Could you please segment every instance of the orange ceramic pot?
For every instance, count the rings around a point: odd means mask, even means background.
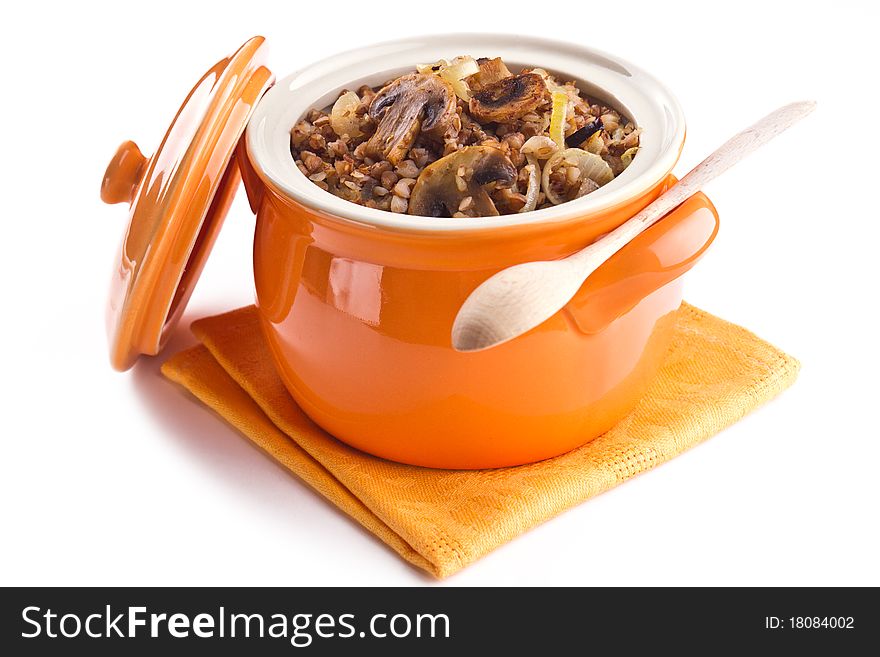
[[[685,136],[684,122],[678,103],[653,77],[621,60],[579,47],[520,37],[481,35],[454,35],[388,43],[339,55],[281,80],[260,100],[237,157],[256,221],[254,263],[257,305],[278,372],[295,400],[316,423],[344,442],[381,457],[412,464],[444,468],[488,468],[528,463],[564,453],[602,434],[632,410],[656,372],[668,348],[674,314],[682,299],[682,276],[706,250],[718,230],[717,214],[709,200],[699,193],[615,255],[592,276],[568,306],[538,328],[510,342],[484,352],[460,353],[452,349],[450,334],[454,317],[469,293],[494,272],[520,262],[568,256],[632,216],[668,187]],[[621,107],[643,128],[642,148],[630,167],[610,184],[577,201],[527,214],[478,219],[434,219],[395,215],[345,202],[311,184],[296,168],[289,152],[289,130],[309,108],[330,105],[341,89],[379,83],[420,63],[461,54],[500,56],[511,66],[540,66],[580,82],[581,90]]]

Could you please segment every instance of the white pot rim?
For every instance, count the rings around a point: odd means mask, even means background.
[[[519,225],[552,224],[591,216],[635,198],[662,181],[676,164],[685,138],[685,117],[674,95],[653,76],[620,58],[578,45],[518,35],[461,33],[425,36],[391,41],[344,52],[313,64],[277,82],[262,98],[247,128],[246,141],[249,159],[259,174],[288,197],[308,207],[357,224],[404,232],[463,232],[501,229]],[[401,215],[354,204],[319,188],[298,170],[290,153],[289,131],[309,109],[330,106],[343,88],[355,89],[362,84],[377,85],[418,65],[461,54],[476,56],[501,57],[513,67],[526,66],[541,67],[579,81],[582,92],[602,98],[630,115],[643,130],[640,140],[641,149],[629,167],[613,181],[585,197],[550,208],[519,214],[477,218],[435,218]]]

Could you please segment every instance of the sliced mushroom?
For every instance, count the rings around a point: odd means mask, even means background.
[[[533,111],[546,102],[548,95],[547,87],[540,75],[533,73],[525,73],[500,80],[473,94],[469,106],[471,114],[481,122],[504,122],[519,118]]]
[[[509,186],[516,180],[517,170],[501,150],[492,146],[470,146],[442,158],[425,168],[420,175],[411,193],[408,211],[411,215],[435,217],[450,217],[460,213],[469,216],[497,216],[499,213],[485,187],[493,182],[498,186]]]
[[[416,73],[401,77],[381,89],[375,96],[370,105],[369,114],[378,124],[376,131],[365,145],[365,154],[380,159],[385,159],[395,165],[403,160],[420,132],[430,137],[441,139],[450,127],[456,114],[456,96],[450,84],[436,75],[428,75]]]
[[[499,57],[493,59],[483,58],[478,59],[479,71],[465,79],[472,93],[479,91],[487,87],[513,75]]]

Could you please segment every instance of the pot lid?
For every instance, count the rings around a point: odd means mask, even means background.
[[[101,199],[107,203],[130,203],[129,218],[112,277],[107,317],[111,364],[118,370],[130,369],[140,354],[156,355],[178,321],[204,265],[239,184],[240,171],[232,156],[260,97],[272,83],[272,75],[263,62],[265,56],[264,37],[252,38],[233,54],[219,61],[198,81],[184,101],[155,154],[146,158],[131,140],[121,145],[107,168],[101,187]]]

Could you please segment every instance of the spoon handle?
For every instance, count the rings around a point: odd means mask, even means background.
[[[802,101],[781,107],[731,138],[706,158],[673,186],[632,218],[596,242],[570,257],[580,263],[589,263],[594,270],[597,259],[603,256],[607,259],[635,237],[701,189],[703,185],[723,173],[736,163],[810,113],[815,107],[814,101]]]

